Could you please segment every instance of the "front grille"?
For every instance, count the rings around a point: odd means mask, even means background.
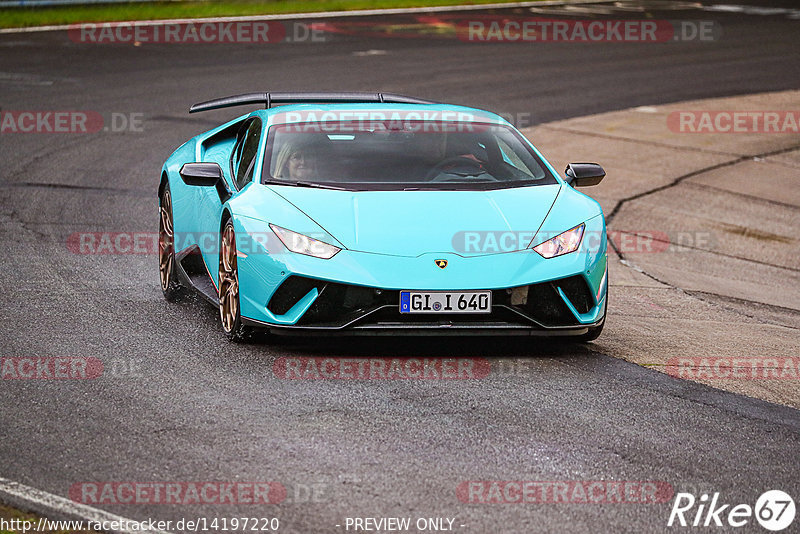
[[[572,304],[579,313],[587,313],[594,305],[593,296],[585,280],[582,276],[577,275],[567,278],[528,286],[527,298],[524,303],[516,305],[517,307],[540,323],[547,326],[558,326],[577,325],[578,322],[558,292],[558,287],[562,290]]]
[[[324,323],[344,324],[378,307],[389,304],[399,303],[399,291],[383,290],[360,286],[347,285],[335,283],[326,283],[320,295],[301,319],[298,324],[304,325]]]
[[[304,325],[326,323],[344,324],[353,316],[358,316],[382,305],[395,303],[399,302],[399,291],[386,291],[368,287],[348,285],[297,276],[290,276],[276,291],[269,302],[267,307],[274,315],[282,315],[286,313],[311,290],[316,288],[319,293],[318,297],[297,324]]]
[[[589,312],[594,305],[594,301],[592,293],[585,279],[581,276],[574,276],[566,279],[559,280],[555,282],[562,290],[569,300],[579,313],[583,314]]]
[[[295,276],[290,276],[280,285],[271,298],[267,307],[274,315],[284,315],[303,297],[316,287],[319,292],[325,282],[303,277]]]
[[[528,286],[528,291],[527,302],[521,307],[525,313],[531,316],[539,323],[550,326],[569,324],[575,324],[576,320],[558,293],[554,284],[548,282]]]
[[[365,317],[355,324],[374,324],[384,322],[400,322],[414,324],[447,322],[454,324],[483,322],[533,326],[532,320],[544,326],[578,326],[578,322],[558,293],[559,287],[579,313],[587,313],[594,305],[592,293],[583,277],[579,276],[510,289],[492,290],[493,308],[491,314],[400,314],[399,309],[399,290],[387,290],[328,282],[293,275],[283,282],[270,300],[267,307],[274,314],[283,315],[315,287],[320,295],[298,322],[297,326],[317,326],[338,327]]]

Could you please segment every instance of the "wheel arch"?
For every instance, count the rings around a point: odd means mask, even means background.
[[[219,231],[221,235],[227,222],[233,219],[233,215],[229,207],[225,206],[223,209],[220,219],[220,224]]]
[[[160,182],[158,189],[158,196],[160,199],[168,182],[168,177],[167,172],[166,170],[162,170]]]

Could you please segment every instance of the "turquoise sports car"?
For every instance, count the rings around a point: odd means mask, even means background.
[[[172,301],[191,288],[219,308],[222,329],[232,341],[247,338],[256,328],[276,334],[417,335],[525,335],[570,336],[585,341],[595,339],[603,328],[607,305],[607,246],[605,220],[599,204],[574,188],[598,183],[606,174],[598,164],[570,163],[562,178],[525,137],[502,117],[486,111],[385,93],[255,93],[217,99],[192,106],[191,112],[254,104],[266,106],[197,136],[178,148],[164,164],[158,191],[160,209],[159,252],[161,286],[165,297]]]

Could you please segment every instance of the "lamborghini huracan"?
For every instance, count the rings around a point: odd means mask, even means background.
[[[231,340],[246,339],[257,328],[274,334],[413,335],[524,335],[569,336],[584,341],[595,339],[603,329],[607,305],[607,242],[604,216],[598,203],[575,189],[601,182],[606,172],[596,163],[572,163],[561,176],[523,135],[499,115],[482,110],[385,93],[251,93],[194,104],[190,113],[256,104],[263,107],[196,136],[177,149],[163,165],[159,188],[159,270],[163,296],[172,301],[191,288],[218,308],[222,329]]]

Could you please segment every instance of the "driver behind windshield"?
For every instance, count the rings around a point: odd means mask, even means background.
[[[307,181],[316,178],[318,174],[318,161],[317,150],[309,143],[299,143],[287,142],[281,148],[277,156],[276,167],[277,171],[275,177],[287,180],[296,181]]]

